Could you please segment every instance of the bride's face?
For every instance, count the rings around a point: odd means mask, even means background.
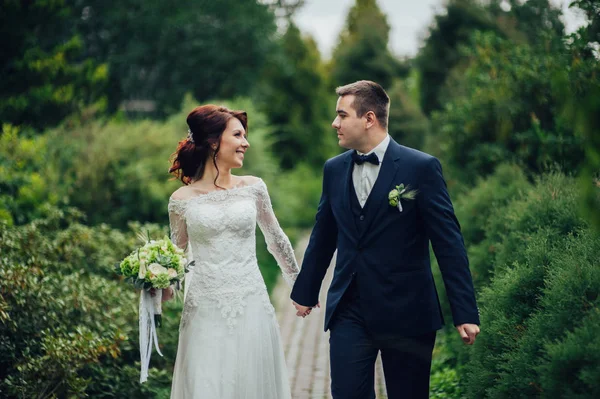
[[[219,151],[217,155],[217,162],[228,168],[241,168],[243,164],[245,153],[250,145],[247,139],[247,134],[240,120],[234,117],[229,120],[225,130],[222,135],[220,143]]]

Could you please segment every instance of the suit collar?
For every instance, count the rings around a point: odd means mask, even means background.
[[[388,133],[383,140],[376,146],[370,151],[364,154],[358,151],[355,151],[360,155],[368,155],[372,153],[375,153],[380,162],[383,160],[391,139],[391,138]]]
[[[389,157],[392,161],[396,161],[401,158],[402,146],[399,145],[392,137],[388,135],[389,141],[382,160],[380,157],[381,162]],[[349,150],[342,154],[344,162],[347,165],[352,163],[352,153],[356,150]]]

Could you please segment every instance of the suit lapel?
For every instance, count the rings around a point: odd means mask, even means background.
[[[387,203],[390,186],[399,170],[398,162],[399,156],[399,146],[392,138],[385,153],[377,179],[366,202],[364,207],[365,211],[369,216],[366,229],[364,229],[361,238],[370,231],[371,226],[378,217],[384,207]]]
[[[343,203],[342,214],[347,216],[343,219],[345,219],[349,225],[354,237],[358,237],[358,232],[352,211],[350,201],[352,195],[356,195],[352,187],[351,183],[352,179],[353,163],[349,154],[345,160],[344,167],[345,165],[345,172],[343,182]]]

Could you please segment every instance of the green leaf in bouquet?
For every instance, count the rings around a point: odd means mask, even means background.
[[[195,264],[195,260],[192,260],[192,261],[188,263],[185,267],[185,273],[188,273],[190,269],[189,270],[190,266],[194,266]]]
[[[143,242],[146,242],[146,238],[144,236],[142,232],[138,232],[137,235],[136,235],[139,240]]]
[[[141,279],[138,277],[139,278],[135,278],[134,285],[135,288],[140,290],[145,288],[145,279]]]
[[[158,257],[157,255],[157,261],[155,262],[165,267],[169,265],[171,258],[170,260],[170,256],[163,254],[159,253]],[[159,250],[160,252],[160,249]]]

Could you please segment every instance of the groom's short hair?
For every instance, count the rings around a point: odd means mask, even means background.
[[[355,97],[352,106],[355,110],[359,118],[365,115],[369,111],[373,111],[382,128],[387,129],[390,100],[388,95],[382,87],[382,86],[372,81],[365,80],[361,80],[356,82],[336,88],[336,94],[341,97],[348,95],[354,95]]]

